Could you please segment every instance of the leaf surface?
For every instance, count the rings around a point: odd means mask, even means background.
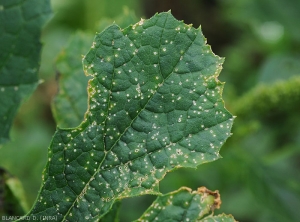
[[[87,109],[87,89],[88,77],[84,75],[82,67],[82,55],[86,54],[90,46],[90,44],[93,39],[93,35],[89,33],[78,32],[73,35],[65,49],[61,52],[57,59],[56,64],[59,82],[59,91],[55,97],[52,104],[52,111],[56,122],[59,127],[67,127],[69,128],[77,126],[81,123],[85,113]]]
[[[71,38],[68,44],[58,57],[56,63],[59,82],[59,92],[55,97],[52,104],[52,110],[55,120],[59,127],[69,128],[77,126],[81,123],[87,108],[87,83],[89,78],[85,76],[82,67],[82,58],[81,56],[86,54],[94,37],[95,36],[88,32],[76,32]],[[134,13],[125,8],[123,14],[114,19],[120,27],[126,27],[134,23],[138,20]],[[97,31],[102,31],[107,27],[113,23],[113,19],[104,19],[100,20],[97,26]]]
[[[158,197],[153,203],[146,211],[136,222],[151,221],[186,221],[193,222],[197,221],[215,209],[220,207],[221,202],[220,197],[218,191],[213,192],[209,190],[204,187],[200,187],[197,191],[192,191],[190,188],[183,187],[178,190]]]
[[[38,79],[37,74],[39,66],[41,47],[40,38],[41,28],[49,17],[51,12],[50,4],[49,0],[39,1],[41,0],[29,0],[25,1],[19,0],[0,0],[0,71],[0,100],[1,104],[0,109],[0,143],[7,141],[9,137],[9,131],[18,108],[21,102],[32,93],[38,84]]]
[[[84,59],[84,72],[92,77],[88,85],[88,110],[83,121],[79,127],[71,129],[58,129],[53,138],[49,150],[49,160],[44,172],[43,184],[38,199],[28,216],[55,215],[59,221],[96,221],[108,212],[115,201],[123,198],[145,194],[159,194],[158,185],[166,173],[180,167],[196,167],[200,164],[220,158],[219,149],[229,136],[233,120],[232,116],[225,108],[221,96],[223,85],[217,79],[221,66],[222,60],[211,52],[201,31],[176,20],[170,13],[161,13],[122,30],[116,25],[112,25],[96,36],[89,52]]]

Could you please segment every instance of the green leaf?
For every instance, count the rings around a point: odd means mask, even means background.
[[[1,103],[0,110],[0,143],[7,141],[9,137],[9,130],[12,124],[14,117],[21,102],[32,93],[38,84],[38,79],[37,74],[39,66],[41,47],[40,39],[41,29],[51,13],[49,0],[42,1],[38,0],[29,0],[25,1],[19,0],[0,0],[0,71],[0,99]]]
[[[192,191],[190,188],[183,187],[178,190],[158,197],[153,203],[146,211],[137,221],[176,221],[186,221],[193,222],[197,221],[202,218],[207,214],[214,210],[219,208],[221,203],[220,196],[218,191],[213,192],[204,187],[200,187],[197,191]],[[205,222],[207,217],[205,217],[204,220]]]
[[[57,124],[61,127],[69,127],[67,128],[78,126],[81,122],[87,109],[87,83],[89,78],[85,76],[82,67],[82,58],[81,56],[86,54],[93,39],[93,35],[88,32],[76,32],[71,38],[68,44],[60,54],[57,59],[56,65],[59,81],[59,91],[52,104],[52,111]],[[134,13],[125,8],[123,14],[114,19],[122,27],[126,27],[134,23],[138,20],[134,14]],[[97,26],[97,30],[102,31],[114,21],[111,19],[101,19]]]
[[[90,43],[93,39],[93,35],[89,33],[78,32],[73,35],[65,49],[61,52],[57,59],[56,66],[58,74],[59,82],[59,92],[55,97],[52,104],[52,111],[57,124],[61,127],[69,127],[67,128],[78,126],[81,122],[87,109],[87,89],[88,77],[84,75],[82,68],[82,56],[86,54],[90,45]]]
[[[71,129],[58,129],[51,142],[48,156],[49,160],[44,172],[43,183],[39,196],[29,216],[56,215],[58,221],[93,221],[99,219],[108,212],[115,201],[123,198],[145,194],[159,194],[158,185],[166,173],[181,167],[196,167],[201,164],[220,158],[219,149],[229,136],[233,120],[232,116],[225,108],[221,96],[223,84],[217,80],[221,67],[222,60],[211,52],[201,31],[176,20],[170,13],[161,13],[122,30],[116,25],[112,25],[96,36],[89,52],[84,59],[84,67],[85,73],[92,76],[88,86],[89,103],[85,118],[79,127]]]

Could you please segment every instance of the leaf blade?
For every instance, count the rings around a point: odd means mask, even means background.
[[[180,167],[195,167],[203,163],[219,158],[218,151],[230,134],[233,117],[225,108],[221,95],[223,84],[216,80],[221,68],[221,59],[210,51],[201,32],[176,20],[170,13],[162,13],[122,30],[114,24],[96,36],[90,51],[84,59],[84,69],[87,74],[92,76],[88,84],[89,108],[81,125],[73,129],[57,129],[49,148],[49,160],[45,169],[42,189],[34,207],[29,215],[57,215],[59,221],[88,220],[99,219],[109,211],[114,201],[127,197],[145,194],[159,194],[158,184],[166,173]],[[169,56],[165,51],[173,55]]]
[[[31,94],[38,85],[38,79],[37,74],[39,66],[41,44],[39,40],[42,27],[49,17],[51,13],[50,3],[48,0],[44,1],[32,0],[25,1],[15,0],[10,1],[2,0],[0,3],[0,39],[1,43],[0,48],[0,100],[2,104],[0,110],[0,143],[3,143],[9,139],[9,131],[18,108],[21,102]]]
[[[93,39],[94,35],[88,32],[76,32],[70,39],[68,44],[58,57],[56,63],[57,72],[58,74],[59,90],[53,101],[51,106],[57,125],[62,128],[69,128],[78,126],[81,122],[87,109],[87,90],[86,90],[88,79],[84,74],[82,67],[82,56],[86,54]],[[126,27],[134,23],[138,20],[134,13],[125,8],[122,14],[117,17],[113,20],[113,19],[104,18],[100,20],[97,26],[97,30],[100,32],[112,24],[114,20],[122,27]]]
[[[69,128],[78,126],[80,124],[87,109],[87,97],[88,97],[86,88],[88,79],[84,74],[82,67],[81,58],[87,51],[93,38],[93,35],[89,33],[78,32],[73,35],[65,49],[60,53],[57,59],[56,64],[57,73],[58,73],[59,90],[54,99],[51,105],[52,111],[56,122],[59,127]]]
[[[198,188],[197,192],[185,187],[181,187],[180,189],[172,192],[158,197],[153,203],[137,221],[188,221],[192,222],[202,218],[216,208],[218,208],[221,203],[220,198],[218,191],[213,192],[209,190],[204,187]]]

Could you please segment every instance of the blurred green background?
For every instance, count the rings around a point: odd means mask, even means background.
[[[182,169],[168,174],[161,184],[161,192],[166,193],[177,189],[183,185],[195,189],[203,185],[212,190],[220,190],[222,202],[221,212],[234,215],[236,220],[246,222],[279,221],[299,221],[300,215],[300,57],[300,1],[268,0],[184,0],[139,0],[52,0],[53,16],[44,29],[42,39],[44,44],[39,77],[44,80],[30,99],[23,104],[15,120],[11,135],[11,141],[0,148],[1,165],[20,180],[23,184],[28,205],[32,206],[40,186],[42,171],[47,159],[47,149],[56,127],[51,111],[50,104],[57,91],[55,59],[73,34],[78,30],[95,32],[99,26],[99,21],[111,22],[126,10],[133,11],[137,17],[150,18],[154,13],[171,10],[175,17],[197,27],[201,24],[202,30],[213,50],[218,55],[226,58],[219,80],[226,82],[223,94],[227,109],[237,116],[233,129],[233,135],[221,149],[223,159],[199,166],[197,170],[193,169]],[[139,217],[155,198],[151,195],[124,200],[120,214],[122,222],[131,221]],[[81,54],[77,58],[81,60]]]

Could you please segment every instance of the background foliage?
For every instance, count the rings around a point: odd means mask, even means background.
[[[47,159],[47,149],[56,126],[51,113],[50,104],[57,90],[55,58],[66,44],[70,36],[78,30],[94,32],[99,29],[99,20],[111,21],[123,12],[125,6],[136,13],[137,17],[149,18],[156,12],[172,10],[175,17],[188,23],[193,23],[194,27],[201,25],[204,34],[215,53],[226,58],[223,70],[219,79],[226,82],[224,93],[227,109],[237,116],[233,130],[234,136],[229,139],[221,151],[223,159],[200,166],[197,170],[182,169],[169,174],[161,183],[161,191],[165,193],[175,190],[182,186],[187,186],[195,190],[200,186],[205,186],[212,190],[220,189],[222,201],[222,212],[233,214],[238,221],[296,221],[300,216],[300,177],[299,172],[300,164],[300,105],[299,101],[300,75],[300,29],[298,29],[300,2],[296,0],[291,0],[288,5],[284,0],[272,1],[244,0],[240,1],[204,0],[173,1],[169,0],[137,1],[107,0],[101,1],[65,0],[67,1],[52,0],[52,5],[55,15],[44,30],[43,37],[44,46],[42,56],[42,61],[39,76],[46,81],[39,86],[35,93],[21,108],[12,129],[10,142],[2,146],[0,150],[1,161],[0,165],[6,169],[23,183],[28,205],[31,206],[36,197],[41,181],[41,173]],[[125,199],[120,213],[121,221],[131,221],[138,218],[153,200],[153,196]]]

